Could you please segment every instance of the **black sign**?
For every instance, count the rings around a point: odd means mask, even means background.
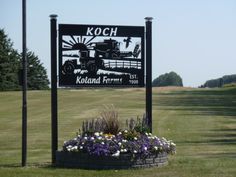
[[[77,25],[59,24],[59,86],[67,87],[88,86],[144,86],[144,27],[128,26],[113,26],[91,25]]]

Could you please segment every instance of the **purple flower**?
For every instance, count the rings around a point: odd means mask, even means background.
[[[115,136],[108,136],[101,133],[95,135],[91,135],[77,136],[77,138],[64,142],[63,151],[73,151],[87,153],[91,155],[100,156],[114,156],[118,154],[126,153],[135,154],[143,156],[146,156],[151,154],[155,154],[163,151],[169,153],[174,154],[176,145],[172,141],[168,141],[163,138],[161,139],[157,137],[150,134],[141,134],[134,138],[126,139],[128,133],[133,133],[128,131],[123,133],[119,133]]]

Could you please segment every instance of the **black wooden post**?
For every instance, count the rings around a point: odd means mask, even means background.
[[[22,60],[23,74],[22,93],[22,166],[26,166],[27,156],[27,57],[26,38],[26,0],[22,0]]]
[[[57,15],[52,14],[51,16],[50,14],[51,32],[51,142],[52,160],[52,164],[55,164],[56,160],[56,152],[58,148],[58,121],[57,94],[57,19]]]
[[[145,18],[146,22],[146,115],[148,119],[148,125],[150,129],[151,133],[152,131],[152,19],[154,18],[150,17],[147,17]]]

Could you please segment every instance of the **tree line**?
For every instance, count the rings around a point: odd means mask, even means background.
[[[221,87],[227,84],[236,83],[236,74],[231,74],[233,75],[226,75],[220,78],[214,79],[213,79],[206,81],[203,85],[199,86],[203,88],[207,87],[212,88],[217,87]]]
[[[17,51],[17,50],[13,48],[13,43],[10,38],[6,35],[4,30],[0,28],[0,91],[15,90],[19,90],[21,89],[22,77],[22,54]],[[31,51],[27,51],[27,78],[28,76],[27,83],[28,89],[34,90],[49,89],[49,82],[46,70],[43,65],[40,61],[37,55],[36,55]]]

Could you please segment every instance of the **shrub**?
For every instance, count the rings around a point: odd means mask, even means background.
[[[146,133],[144,132],[150,133],[150,129],[148,125],[148,120],[146,115],[144,114],[141,120],[138,116],[136,120],[136,121],[132,118],[128,120],[126,120],[126,126],[129,130],[134,131],[141,133]]]
[[[90,121],[83,121],[82,128],[82,134],[92,134],[95,132],[103,132],[107,134],[117,134],[120,130],[121,124],[119,121],[118,116],[118,112],[113,105],[109,106],[104,106],[104,108],[100,113],[100,117],[92,120]]]
[[[103,132],[109,134],[116,134],[120,131],[120,127],[121,125],[118,118],[118,113],[116,109],[115,109],[113,105],[109,106],[105,106],[105,108],[101,111],[100,115],[102,120],[103,120],[104,124],[104,128]]]

